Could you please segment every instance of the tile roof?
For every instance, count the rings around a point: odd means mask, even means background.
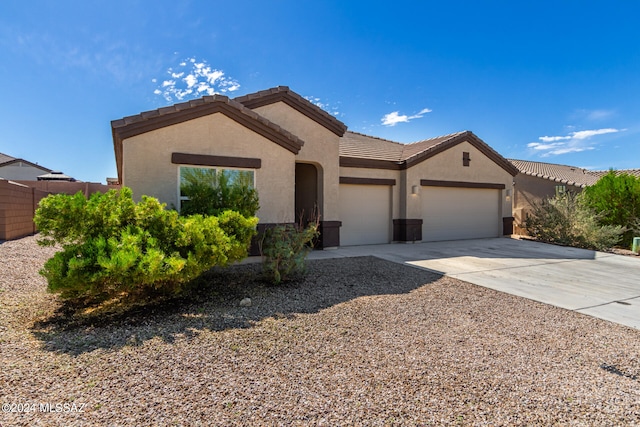
[[[376,137],[370,136],[355,132],[347,131],[340,140],[339,153],[341,157],[350,157],[362,159],[368,159],[381,160],[395,162],[401,162],[403,158],[404,144]]]
[[[569,185],[580,187],[585,187],[594,184],[598,181],[599,177],[588,170],[573,166],[521,160],[509,159],[510,162],[523,174],[541,178]]]
[[[293,91],[288,86],[279,86],[250,94],[234,98],[234,100],[251,109],[258,108],[265,105],[269,105],[278,102],[283,102],[305,115],[339,136],[343,136],[347,128],[346,125],[329,113]]]
[[[370,162],[368,167],[384,167],[382,162],[389,162],[389,168],[403,169],[414,165],[461,142],[466,141],[473,145],[508,172],[515,176],[518,172],[514,166],[471,132],[467,131],[459,132],[423,140],[408,144],[404,144],[384,139],[349,131],[340,139],[340,149],[341,165],[358,167],[357,159],[363,159]],[[397,167],[391,167],[391,163],[397,165]]]
[[[0,165],[12,161],[17,159],[15,158],[10,156],[2,153],[0,153]]]
[[[627,174],[632,175],[638,177],[640,177],[640,169],[622,169],[618,170],[614,170],[614,172],[618,175],[623,174]],[[587,171],[591,174],[594,175],[599,178],[598,179],[610,172],[607,170],[605,171]]]

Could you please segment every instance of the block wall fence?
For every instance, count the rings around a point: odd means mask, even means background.
[[[82,191],[86,197],[95,192],[105,192],[110,189],[119,187],[94,183],[74,182],[28,181],[14,181],[0,180],[0,241],[17,239],[29,235],[34,234],[37,230],[33,220],[34,214],[40,200],[48,195],[61,193],[72,194]]]

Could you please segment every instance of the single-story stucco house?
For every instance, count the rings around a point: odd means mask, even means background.
[[[513,180],[519,170],[470,131],[461,132],[408,144],[404,144],[347,131],[345,124],[288,88],[282,86],[232,99],[218,94],[111,121],[119,183],[132,189],[136,198],[145,195],[156,197],[169,206],[180,210],[181,199],[180,188],[181,175],[194,168],[212,168],[220,170],[241,171],[252,179],[260,197],[260,226],[296,222],[301,212],[311,212],[316,205],[321,219],[321,248],[351,245],[493,237],[512,233],[512,202]]]

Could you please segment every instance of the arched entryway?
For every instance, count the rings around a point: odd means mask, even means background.
[[[321,209],[320,197],[321,191],[319,184],[319,171],[316,165],[309,163],[296,163],[295,168],[295,215],[296,221],[304,224],[322,214]]]

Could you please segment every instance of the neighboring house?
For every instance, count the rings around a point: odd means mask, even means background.
[[[512,210],[511,197],[513,178],[518,172],[516,168],[471,132],[462,132],[409,144],[403,144],[346,131],[347,127],[334,117],[286,87],[279,87],[232,99],[215,95],[111,121],[119,183],[132,189],[137,200],[143,195],[154,196],[178,210],[184,197],[180,192],[180,178],[195,168],[213,168],[252,179],[260,197],[259,227],[280,223],[291,223],[317,208],[321,219],[321,247],[385,243],[393,241],[431,241],[501,236],[512,232]]]
[[[26,160],[12,157],[2,153],[0,153],[0,177],[5,179],[14,181],[21,180],[36,181],[40,175],[51,173],[52,170]]]
[[[526,234],[523,224],[527,217],[533,210],[533,206],[540,203],[545,199],[567,192],[579,193],[587,186],[595,184],[599,178],[598,173],[577,167],[571,166],[531,161],[517,160],[510,159],[510,161],[520,172],[514,179],[514,198],[513,202],[514,224],[514,230],[516,234]]]
[[[523,224],[527,215],[531,213],[535,204],[540,204],[543,200],[566,192],[579,193],[586,187],[594,184],[610,171],[593,171],[573,166],[521,160],[508,159],[519,171],[514,180],[514,198],[513,202],[514,232],[518,234],[526,234]],[[628,169],[626,170],[614,170],[618,174],[624,173],[635,176],[640,177],[640,169]]]

